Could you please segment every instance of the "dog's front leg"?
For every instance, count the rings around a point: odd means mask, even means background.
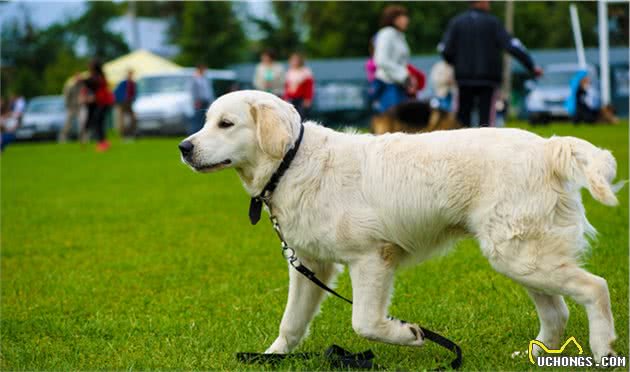
[[[420,346],[425,342],[420,326],[388,317],[387,310],[392,288],[395,267],[378,253],[358,260],[349,264],[353,290],[353,303],[352,324],[353,328],[359,335],[372,340],[401,345]]]
[[[318,310],[320,304],[324,298],[325,292],[289,265],[289,275],[290,279],[288,299],[284,314],[280,325],[279,336],[274,342],[266,351],[266,353],[287,353],[296,347],[307,331],[310,322]],[[304,265],[313,271],[321,281],[328,284],[332,282],[335,276],[339,271],[333,263],[320,263],[310,260],[300,259]]]

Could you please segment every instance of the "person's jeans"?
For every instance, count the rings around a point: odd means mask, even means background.
[[[5,147],[10,143],[16,140],[16,136],[14,132],[7,132],[1,134],[0,145],[0,151],[4,151]]]
[[[188,133],[189,135],[197,132],[202,129],[205,122],[205,118],[206,112],[209,106],[209,102],[201,102],[201,107],[195,108],[194,113],[189,123]]]
[[[397,105],[406,101],[408,98],[405,91],[403,87],[397,84],[390,83],[386,83],[378,79],[373,82],[373,90],[374,100],[378,101],[378,105],[377,109],[380,113],[386,111],[391,107]]]

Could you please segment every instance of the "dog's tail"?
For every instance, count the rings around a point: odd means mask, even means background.
[[[615,194],[627,181],[620,182],[614,185],[612,183],[616,175],[616,160],[609,151],[598,148],[586,141],[573,137],[553,137],[546,143],[545,154],[546,160],[555,176],[563,182],[567,182],[588,189],[593,198],[606,205],[613,206],[619,204]]]

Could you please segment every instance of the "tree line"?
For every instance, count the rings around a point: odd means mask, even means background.
[[[284,59],[293,51],[301,51],[309,58],[334,58],[367,56],[369,41],[378,30],[380,14],[385,2],[270,2],[271,14],[262,17],[252,14],[244,2],[153,1],[135,3],[136,16],[166,19],[169,23],[168,40],[180,49],[174,61],[187,67],[202,62],[213,68],[222,68],[234,63],[257,60],[259,51],[272,47],[280,59]],[[90,56],[97,56],[106,61],[127,53],[130,49],[121,35],[110,32],[106,26],[109,21],[126,13],[130,5],[126,2],[86,2],[86,12],[80,17],[37,30],[25,15],[25,22],[5,22],[2,31],[2,61],[12,71],[9,75],[2,73],[3,86],[29,96],[40,94],[58,94],[66,78],[75,71],[83,70]],[[514,9],[514,33],[528,48],[573,48],[568,2],[516,2]],[[467,7],[467,2],[406,2],[411,21],[407,36],[413,54],[434,53],[449,19]],[[597,2],[577,2],[584,42],[587,47],[597,45]],[[611,4],[608,12],[617,24],[617,30],[611,33],[611,44],[628,45],[628,21],[627,6]],[[492,2],[492,13],[503,18],[505,2]],[[78,56],[76,45],[81,42],[86,52]]]

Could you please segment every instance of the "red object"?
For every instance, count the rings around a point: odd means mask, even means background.
[[[292,90],[290,88],[290,83],[287,78],[285,82],[285,91],[284,98],[287,100],[298,99],[302,99],[308,101],[312,101],[314,94],[314,80],[311,74],[305,78]]]
[[[103,142],[99,142],[96,146],[96,151],[99,152],[103,152],[107,151],[110,147],[111,146],[109,142],[105,141],[101,141]]]
[[[115,100],[114,94],[112,92],[109,88],[105,79],[99,78],[97,81],[97,87],[95,93],[95,104],[102,106],[110,106],[114,104]]]
[[[426,78],[424,73],[416,68],[411,64],[407,64],[407,68],[409,75],[416,83],[414,91],[413,90],[412,95],[414,95],[425,87],[426,82]]]

